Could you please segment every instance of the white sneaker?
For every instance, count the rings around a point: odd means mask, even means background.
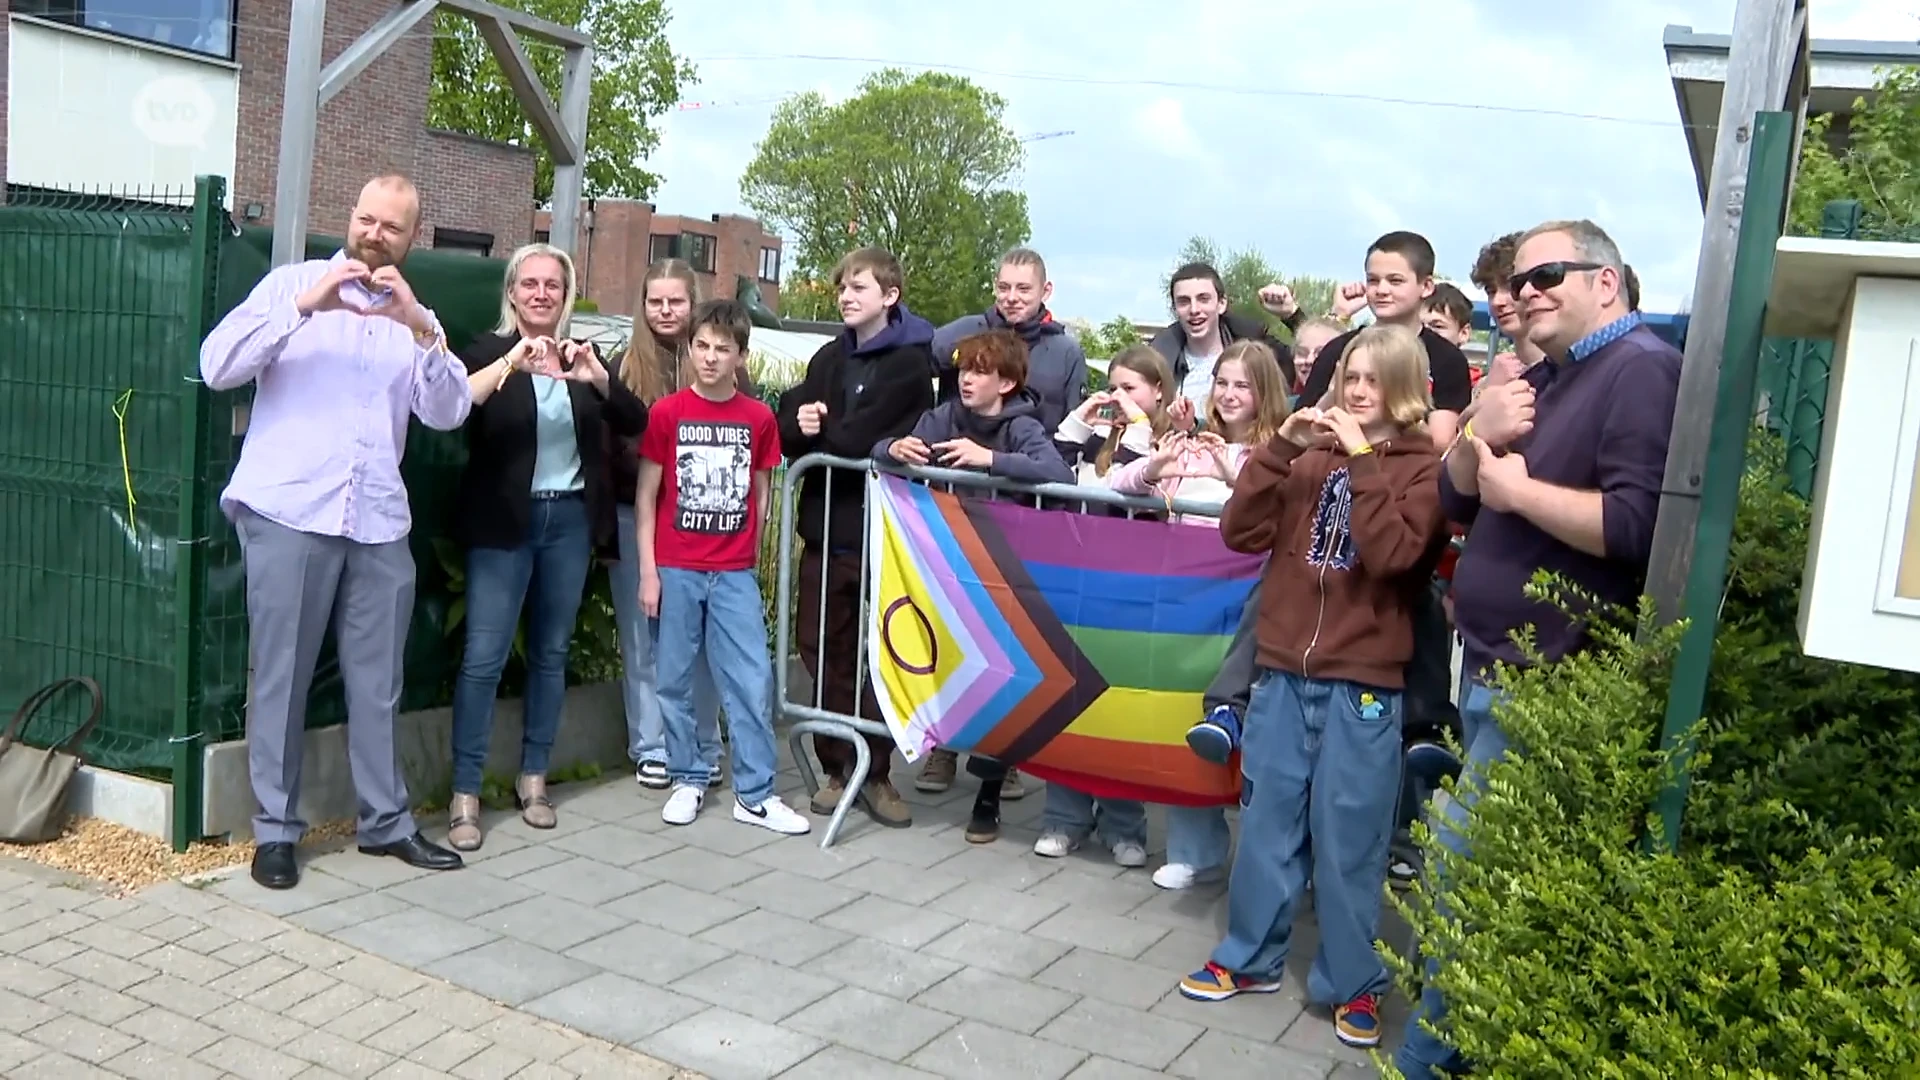
[[[1033,849],[1034,854],[1047,858],[1063,858],[1078,848],[1079,842],[1064,831],[1050,830],[1043,833],[1037,840]]]
[[[1135,868],[1144,866],[1147,858],[1147,853],[1143,845],[1129,841],[1123,841],[1113,845],[1111,851],[1116,864],[1125,868]]]
[[[1167,863],[1153,873],[1152,880],[1156,886],[1170,890],[1184,890],[1198,883],[1208,883],[1220,880],[1221,871],[1218,867],[1199,870],[1187,864]]]
[[[676,784],[662,811],[662,820],[668,824],[677,825],[687,825],[693,822],[702,808],[704,800],[704,792],[701,787],[688,784]]]
[[[733,817],[735,821],[760,827],[785,835],[804,835],[811,831],[811,820],[788,807],[779,796],[770,796],[757,807],[748,807],[736,796],[733,809]]]

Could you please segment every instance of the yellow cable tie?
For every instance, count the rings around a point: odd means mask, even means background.
[[[123,470],[123,481],[127,502],[129,528],[133,525],[135,510],[137,503],[131,478],[130,463],[126,431],[126,413],[135,390],[128,388],[121,393],[115,401],[112,410],[118,424],[118,434],[120,454]]]

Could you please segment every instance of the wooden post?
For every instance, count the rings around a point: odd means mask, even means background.
[[[1683,368],[1646,585],[1662,623],[1680,619],[1692,563],[1728,318],[1735,259],[1744,207],[1755,114],[1778,110],[1804,116],[1807,66],[1806,0],[1739,0],[1734,21]]]

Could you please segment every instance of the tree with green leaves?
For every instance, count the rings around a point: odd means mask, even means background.
[[[695,75],[690,62],[673,52],[666,37],[666,0],[497,0],[528,14],[587,32],[594,40],[595,66],[588,118],[584,196],[649,200],[660,180],[641,164],[660,142],[653,122],[676,103]],[[535,202],[545,203],[553,192],[553,161],[493,54],[471,19],[442,12],[435,16],[432,77],[426,121],[430,126],[532,148],[536,151]],[[549,96],[557,105],[562,85],[563,48],[522,38],[523,45]]]
[[[913,309],[936,323],[983,310],[990,304],[993,275],[1003,252],[1025,242],[1030,233],[1026,195],[1011,185],[1025,154],[1003,119],[1005,100],[966,79],[936,72],[911,76],[891,68],[866,79],[855,97],[831,106],[819,93],[801,94],[780,105],[741,180],[742,201],[791,239],[795,275],[824,279],[846,251],[869,244],[884,247],[900,259],[906,278],[905,298]]]
[[[1836,153],[1831,114],[1810,118],[1804,138],[1793,190],[1789,226],[1792,233],[1809,236],[1819,232],[1823,207],[1831,200],[1860,201],[1867,221],[1878,231],[1895,233],[1920,227],[1920,67],[1888,68],[1881,73],[1873,100],[1856,99],[1844,145]]]
[[[1096,359],[1110,359],[1126,348],[1141,343],[1142,339],[1131,319],[1124,315],[1118,315],[1098,326],[1075,330],[1085,356]]]
[[[1200,262],[1213,266],[1221,275],[1231,311],[1244,317],[1261,321],[1282,341],[1291,342],[1291,333],[1279,318],[1264,308],[1259,301],[1259,291],[1270,284],[1284,284],[1291,290],[1300,308],[1310,319],[1330,310],[1339,284],[1335,279],[1306,275],[1285,276],[1273,267],[1257,249],[1243,248],[1224,255],[1211,238],[1195,236],[1189,240],[1163,277],[1163,294],[1170,285],[1173,272],[1187,263]]]

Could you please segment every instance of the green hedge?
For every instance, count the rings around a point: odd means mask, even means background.
[[[1646,854],[1643,841],[1654,827],[1648,808],[1670,767],[1657,748],[1677,631],[1647,632],[1646,621],[1598,628],[1599,648],[1584,656],[1504,677],[1512,700],[1498,713],[1502,726],[1529,753],[1491,768],[1465,833],[1476,855],[1460,861],[1423,836],[1435,879],[1447,883],[1444,912],[1423,886],[1395,901],[1442,967],[1436,979],[1451,1007],[1450,1036],[1483,1076],[1519,1078],[1904,1077],[1920,1075],[1920,871],[1920,816],[1920,722],[1914,677],[1809,659],[1799,654],[1793,621],[1809,513],[1786,489],[1777,440],[1756,443],[1738,521],[1732,571],[1680,855]],[[1410,990],[1417,972],[1390,954]]]

